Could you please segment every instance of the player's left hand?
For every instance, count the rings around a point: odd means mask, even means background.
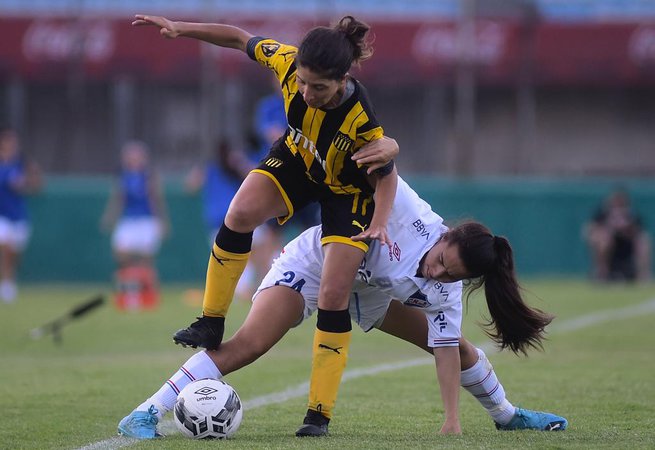
[[[384,166],[397,156],[399,153],[399,147],[395,139],[385,136],[370,142],[362,147],[352,155],[351,159],[357,162],[357,164],[367,166],[367,173],[370,174],[375,170]]]
[[[136,14],[132,23],[133,26],[142,26],[147,25],[159,27],[161,35],[167,38],[172,39],[176,38],[180,33],[175,23],[167,18],[160,16],[151,16],[140,14]]]
[[[390,238],[387,232],[386,226],[375,225],[371,225],[370,227],[357,235],[350,238],[354,241],[364,241],[379,240],[381,243],[391,247],[392,243]]]
[[[446,419],[445,423],[441,426],[440,434],[458,434],[458,435],[462,433],[461,426],[459,422],[459,420],[450,420]]]

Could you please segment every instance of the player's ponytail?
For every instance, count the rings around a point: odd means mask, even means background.
[[[461,258],[471,277],[478,279],[474,289],[484,284],[485,296],[491,319],[483,325],[486,333],[503,349],[508,348],[515,353],[526,353],[530,347],[541,349],[545,327],[553,320],[554,316],[527,305],[522,298],[519,285],[515,274],[513,253],[510,243],[506,238],[493,235],[484,225],[474,222],[469,222],[458,226],[448,231],[444,237],[449,243],[458,245]]]
[[[303,39],[298,49],[296,60],[298,64],[311,70],[329,79],[340,80],[347,74],[353,64],[357,64],[371,56],[373,52],[371,45],[367,38],[370,28],[367,24],[361,22],[350,16],[344,16],[333,28],[323,27],[317,27],[309,31]]]
[[[344,34],[353,47],[353,59],[352,63],[356,64],[369,58],[374,53],[370,42],[367,38],[368,33],[370,30],[370,26],[362,22],[358,21],[353,16],[344,16],[335,27],[335,29]]]

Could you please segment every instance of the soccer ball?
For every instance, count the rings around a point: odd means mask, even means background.
[[[174,418],[176,426],[185,436],[195,439],[221,439],[230,437],[236,432],[240,425],[243,413],[242,404],[238,395],[232,387],[223,381],[214,379],[204,379],[194,381],[185,387],[178,395],[174,409]]]

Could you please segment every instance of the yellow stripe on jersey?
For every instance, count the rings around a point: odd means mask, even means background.
[[[362,105],[358,102],[353,107],[346,116],[329,148],[326,159],[326,182],[331,186],[341,186],[342,182],[337,178],[344,166],[344,161],[347,157],[350,163],[350,157],[352,154],[357,137],[356,132],[356,123],[365,123],[368,119],[363,109]]]
[[[377,127],[357,135],[357,139],[355,144],[355,148],[358,149],[371,141],[379,139],[383,137],[383,131],[381,127]]]
[[[326,111],[320,109],[308,108],[303,119],[303,129],[307,134],[304,136],[307,138],[303,144],[303,149],[305,150],[302,154],[307,170],[311,167],[312,163],[316,158],[317,150],[314,146],[317,141],[319,132],[321,130],[321,126],[326,115]],[[321,163],[321,159],[319,155],[318,162]]]

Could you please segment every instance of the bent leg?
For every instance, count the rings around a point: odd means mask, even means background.
[[[129,415],[124,418],[119,425],[119,431],[123,434],[133,437],[145,439],[156,437],[156,423],[167,412],[173,409],[178,394],[186,386],[197,379],[210,378],[218,379],[249,364],[265,353],[286,334],[286,332],[302,318],[304,303],[303,297],[296,291],[288,287],[274,286],[259,293],[244,322],[234,336],[214,351],[204,351],[197,353],[187,360],[155,393],[142,403]],[[149,421],[129,419],[136,416],[156,417]]]
[[[253,172],[247,176],[231,203],[224,223],[219,230],[209,258],[203,302],[203,317],[189,327],[178,331],[173,338],[175,342],[186,346],[203,347],[210,350],[218,348],[223,339],[224,321],[233,298],[236,286],[247,264],[252,244],[252,233],[256,226],[273,217],[286,214],[287,206],[278,186],[268,177],[260,173]]]
[[[275,345],[291,328],[301,320],[303,314],[304,302],[302,295],[292,288],[284,286],[274,286],[259,292],[244,322],[234,335],[216,350],[206,352],[219,369],[222,376],[235,371],[253,362]]]
[[[287,206],[276,184],[268,177],[260,173],[250,173],[246,178],[232,200],[225,218],[225,222],[219,230],[209,260],[207,273],[205,294],[203,300],[203,315],[211,317],[225,317],[232,300],[237,283],[248,261],[252,244],[252,234],[254,229],[270,218],[287,214]]]

